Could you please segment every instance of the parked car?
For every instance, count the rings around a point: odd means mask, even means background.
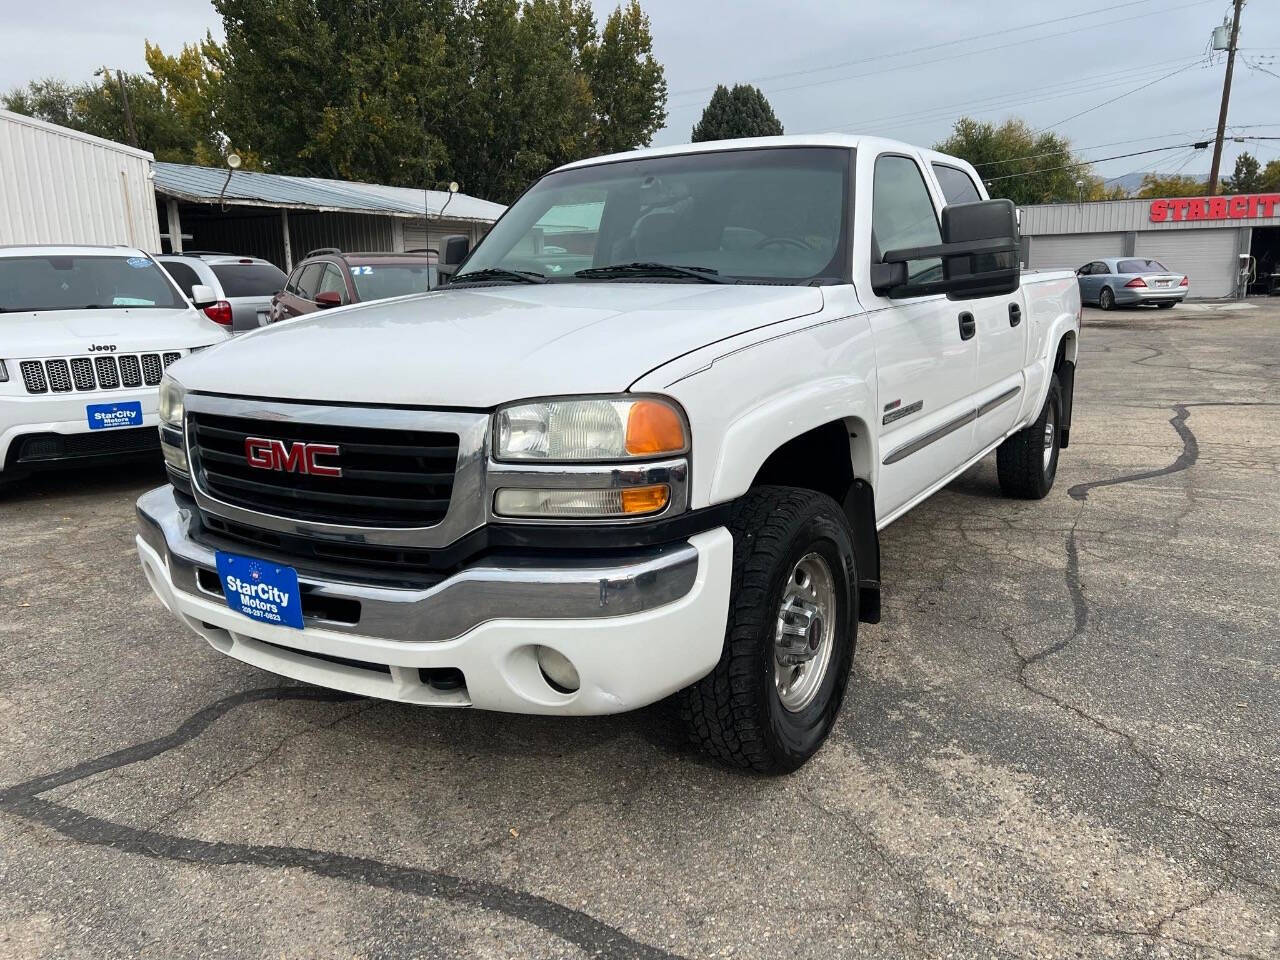
[[[859,622],[878,622],[882,606],[879,532],[992,451],[1004,495],[1034,500],[1049,492],[1069,436],[1081,306],[1071,270],[1019,274],[1016,211],[1009,200],[989,200],[968,162],[892,140],[829,135],[697,143],[576,162],[545,175],[518,199],[438,293],[303,317],[174,365],[161,391],[171,483],[140,498],[138,550],[149,583],[178,620],[223,654],[304,682],[415,704],[574,715],[627,712],[679,692],[691,737],[716,758],[772,774],[797,768],[823,744],[845,696]],[[547,252],[541,226],[594,203],[592,235]],[[966,177],[973,202],[948,202],[943,175]],[[463,261],[466,242],[450,237],[442,265]]]
[[[215,293],[215,302],[203,309],[207,316],[236,335],[268,324],[273,296],[284,287],[286,276],[278,267],[265,259],[207,252],[162,255],[156,258],[190,299],[195,285],[209,286]]]
[[[72,463],[90,463],[137,454],[156,456],[160,450],[156,429],[157,389],[166,368],[182,356],[227,339],[226,331],[191,305],[167,273],[144,251],[115,246],[41,246],[0,246],[0,479],[10,479],[37,469]],[[198,304],[212,303],[213,291],[198,285],[192,293]]]
[[[1186,297],[1189,291],[1189,279],[1186,275],[1169,271],[1160,261],[1142,257],[1121,257],[1096,260],[1082,266],[1076,272],[1082,301],[1087,304],[1095,304],[1105,311],[1120,306],[1134,306],[1142,304],[1154,304],[1163,309],[1172,308]]]
[[[426,292],[439,286],[439,274],[434,255],[427,252],[389,253],[343,253],[334,248],[313,251],[295,267],[271,305],[271,322],[333,307]]]

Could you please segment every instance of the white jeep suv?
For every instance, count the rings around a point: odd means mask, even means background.
[[[184,354],[228,339],[225,331],[193,306],[162,268],[145,251],[124,247],[86,246],[0,246],[0,479],[10,479],[33,470],[73,462],[91,462],[128,455],[159,453],[156,409],[157,388],[165,369]],[[196,287],[197,298],[210,297],[211,291]]]

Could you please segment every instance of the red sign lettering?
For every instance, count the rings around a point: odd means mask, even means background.
[[[1245,219],[1276,216],[1280,206],[1280,194],[1256,194],[1226,197],[1158,199],[1151,201],[1149,208],[1149,220],[1156,223],[1171,221]]]

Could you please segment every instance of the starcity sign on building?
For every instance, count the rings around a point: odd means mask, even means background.
[[[1269,218],[1280,214],[1280,194],[1272,193],[1201,198],[1158,199],[1150,203],[1149,214],[1151,222],[1182,221],[1192,221]]]

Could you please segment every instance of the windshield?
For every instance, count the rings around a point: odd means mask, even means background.
[[[271,264],[222,264],[212,266],[212,270],[219,282],[226,298],[253,297],[268,298],[284,288],[287,277],[280,269]]]
[[[1167,268],[1159,261],[1152,259],[1128,259],[1117,262],[1117,274],[1136,274],[1148,272],[1167,272]]]
[[[846,216],[851,152],[847,149],[787,147],[698,153],[614,162],[551,174],[537,183],[508,210],[477,248],[455,279],[486,271],[526,272],[555,280],[598,282],[644,276],[645,270],[605,271],[610,266],[664,264],[713,271],[720,277],[744,281],[803,283],[818,279],[841,280],[848,272]],[[669,271],[663,279],[699,282],[696,276]],[[574,275],[588,269],[594,276]]]
[[[436,287],[436,266],[425,263],[378,265],[360,265],[351,267],[352,278],[361,301],[374,300],[424,292]]]
[[[0,311],[8,312],[74,310],[93,308],[186,308],[187,304],[162,269],[147,257],[72,255],[44,255],[38,256],[0,257]]]

